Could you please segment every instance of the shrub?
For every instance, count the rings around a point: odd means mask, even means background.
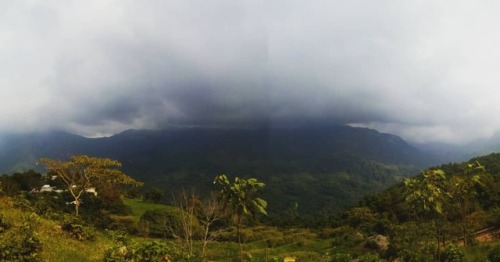
[[[332,255],[332,262],[351,262],[352,260],[352,256],[348,253],[336,253]]]
[[[114,230],[118,230],[127,232],[130,234],[134,234],[138,232],[137,226],[135,220],[133,216],[111,216],[112,222],[108,225],[108,229]]]
[[[155,237],[172,238],[176,235],[182,235],[183,230],[181,217],[180,210],[155,209],[146,211],[141,217],[139,223],[139,228],[140,232],[144,235],[149,235]],[[202,230],[199,222],[197,218],[193,216],[192,218],[194,238],[201,236],[200,235]]]
[[[72,237],[80,241],[91,241],[95,240],[95,236],[96,232],[94,228],[88,226],[84,226],[77,218],[71,217],[66,217],[65,221],[62,227],[63,230],[68,232]]]
[[[35,233],[35,229],[38,225],[38,217],[35,213],[23,218],[22,225],[17,228],[13,228],[6,232],[7,235],[0,240],[0,261],[39,261],[38,254],[42,247],[41,241]]]
[[[381,259],[379,254],[377,253],[367,253],[357,258],[358,261],[361,262],[382,262],[386,260]]]
[[[329,261],[329,258],[327,256],[316,253],[318,252],[306,251],[296,251],[288,254],[288,256],[295,257],[296,259],[296,261],[319,261],[317,262],[324,261]]]
[[[0,215],[0,233],[1,233],[10,228],[11,227],[11,223],[1,214]]]
[[[114,241],[124,245],[129,244],[130,241],[128,237],[126,232],[119,230],[113,230],[105,229],[105,231],[104,231],[109,238]]]
[[[488,256],[489,261],[494,262],[500,262],[500,244],[497,244],[493,246],[493,248],[489,251]]]
[[[107,250],[105,254],[104,261],[110,262],[129,261],[180,261],[178,262],[187,261],[196,261],[196,258],[189,255],[183,252],[178,248],[174,246],[170,246],[163,242],[157,241],[153,241],[151,242],[144,242],[134,243],[130,245],[125,245],[117,247]]]
[[[400,257],[401,261],[411,262],[424,261],[434,261],[435,248],[429,244],[428,245],[419,250],[413,249],[403,249],[398,252],[398,256]]]
[[[449,244],[443,251],[440,258],[440,261],[445,262],[462,262],[466,261],[465,254],[464,250],[460,247],[456,245],[452,244]]]
[[[29,200],[25,198],[25,197],[21,195],[18,195],[13,198],[13,205],[14,207],[22,210],[22,211],[33,212],[34,210]]]

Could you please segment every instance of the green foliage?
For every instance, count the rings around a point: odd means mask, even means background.
[[[375,213],[371,209],[367,207],[354,207],[349,209],[345,213],[345,221],[352,227],[358,228],[366,232],[372,232],[373,228],[377,222],[377,218]]]
[[[161,202],[162,199],[164,194],[164,191],[158,188],[154,187],[149,189],[143,194],[144,196],[144,201],[153,203],[157,203]]]
[[[430,243],[425,243],[427,244],[423,244],[422,249],[415,248],[403,249],[398,252],[398,256],[402,262],[414,262],[431,261],[435,261],[435,247]]]
[[[436,250],[436,246],[433,240],[435,229],[435,224],[430,222],[422,223],[418,223],[414,221],[410,221],[399,225],[394,225],[391,231],[390,240],[391,238],[391,244],[388,252],[402,258],[405,261],[421,261],[427,259],[428,262],[433,260]]]
[[[41,241],[35,231],[39,224],[39,219],[37,215],[32,214],[23,218],[22,224],[18,227],[13,227],[6,231],[0,239],[0,261],[39,261],[39,252],[41,251],[42,245]]]
[[[348,253],[334,253],[331,257],[331,262],[351,262],[353,260],[352,256]]]
[[[72,222],[62,225],[62,229],[66,231],[74,238],[80,241],[94,241],[96,232],[92,227],[86,226]]]
[[[185,212],[180,210],[164,209],[153,209],[145,212],[141,217],[139,223],[139,229],[140,233],[146,236],[158,237],[163,238],[175,238],[183,231],[180,211],[181,212]],[[193,231],[195,237],[199,237],[202,229],[198,220],[196,217],[193,216],[189,219],[192,219]]]
[[[28,199],[22,195],[18,195],[13,198],[13,205],[14,207],[27,212],[34,212],[35,210],[35,209]]]
[[[118,243],[125,245],[130,243],[130,240],[126,232],[119,230],[112,230],[106,229],[104,232],[110,239]]]
[[[146,211],[141,217],[139,223],[139,229],[140,233],[146,236],[159,237],[165,238],[168,237],[172,238],[173,236],[172,232],[169,227],[179,228],[181,223],[179,218],[172,211],[163,209],[155,209]]]
[[[440,261],[443,262],[465,262],[466,258],[465,253],[462,247],[453,244],[449,244],[443,251],[440,257]]]
[[[363,255],[358,257],[357,260],[359,262],[384,262],[385,260],[381,258],[379,254],[377,253],[367,253]]]
[[[117,216],[115,215],[110,217],[112,221],[108,226],[107,229],[116,230],[126,232],[130,234],[134,234],[138,233],[138,226],[136,222],[135,217],[131,216]]]
[[[12,226],[10,221],[8,221],[0,212],[0,233],[4,232],[5,231],[11,227]]]
[[[220,175],[215,177],[214,183],[216,183],[220,186],[219,195],[223,203],[229,207],[238,220],[245,215],[250,215],[254,216],[260,213],[266,215],[267,202],[263,199],[257,196],[259,191],[266,185],[254,178],[244,179],[237,177],[235,178],[233,183],[230,183],[228,178],[224,175]]]
[[[196,261],[196,258],[180,251],[181,250],[172,245],[167,245],[166,243],[158,241],[154,241],[150,242],[137,242],[127,245],[120,246],[107,250],[104,257],[104,261],[110,262],[133,261],[169,261],[173,262],[192,261]]]
[[[56,174],[58,179],[62,180],[66,186],[67,191],[74,197],[75,214],[79,216],[79,207],[82,203],[81,198],[87,191],[98,187],[110,190],[115,189],[120,185],[125,185],[140,186],[143,184],[128,176],[118,169],[122,165],[118,161],[107,158],[90,157],[82,155],[80,156],[72,156],[69,161],[63,161],[46,158],[39,159],[46,168],[49,173]]]
[[[331,237],[333,237],[331,244],[335,252],[346,252],[352,248],[361,244],[365,240],[365,236],[355,229],[351,227],[347,226],[343,226],[338,228],[337,228],[331,233]]]
[[[488,253],[488,258],[490,262],[500,262],[500,244],[495,244]]]
[[[238,242],[240,246],[240,260],[243,261],[243,257],[242,238],[240,230],[243,216],[253,216],[254,218],[258,214],[262,214],[267,215],[266,209],[267,207],[267,202],[258,196],[259,191],[266,185],[254,178],[244,179],[237,177],[235,178],[233,183],[230,182],[226,175],[220,175],[215,177],[214,182],[216,184],[220,187],[219,194],[220,201],[223,203],[224,207],[228,208],[234,217],[235,223],[237,230]]]
[[[406,191],[405,192],[405,199],[416,212],[420,212],[420,214],[426,215],[434,212],[438,214],[443,214],[443,204],[449,196],[444,189],[446,178],[445,171],[438,169],[436,170],[424,170],[419,177],[413,178],[407,178],[404,182]]]
[[[14,196],[22,192],[28,192],[34,190],[38,190],[44,184],[44,180],[42,177],[42,175],[30,169],[29,171],[21,173],[15,173],[10,176],[5,175],[0,177],[0,191],[10,196]]]

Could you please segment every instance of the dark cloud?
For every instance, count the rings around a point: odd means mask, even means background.
[[[90,136],[108,135],[130,128],[166,128],[172,126],[227,126],[292,125],[317,122],[349,124],[370,127],[398,134],[411,141],[434,141],[458,143],[490,136],[500,128],[500,122],[494,118],[500,111],[496,98],[498,93],[496,71],[499,58],[497,29],[499,4],[486,2],[479,3],[419,1],[414,3],[387,1],[320,1],[313,4],[300,1],[229,1],[64,1],[19,1],[0,4],[0,97],[4,98],[0,106],[0,131],[20,131],[46,129],[62,129]]]

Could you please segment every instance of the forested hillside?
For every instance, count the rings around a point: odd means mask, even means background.
[[[72,155],[85,154],[113,158],[122,162],[124,171],[133,177],[166,191],[170,195],[181,188],[194,188],[202,193],[207,193],[214,175],[227,174],[232,176],[255,177],[269,184],[265,194],[269,199],[274,212],[282,211],[298,204],[298,212],[305,213],[325,211],[334,211],[356,202],[365,194],[378,192],[408,176],[417,174],[420,169],[432,163],[431,159],[396,136],[382,133],[370,129],[341,126],[314,126],[292,129],[179,129],[158,131],[130,130],[111,137],[91,139],[60,132],[5,136],[0,144],[0,170],[6,173],[40,168],[36,164],[39,158],[46,157],[65,159]]]
[[[166,261],[202,261],[208,259],[219,261],[280,261],[287,257],[294,257],[299,261],[464,261],[496,261],[500,255],[498,240],[500,229],[500,154],[492,154],[461,163],[446,164],[423,170],[419,175],[408,178],[381,193],[366,197],[356,205],[342,209],[340,213],[324,212],[315,216],[308,216],[298,213],[296,204],[278,215],[273,214],[273,206],[267,204],[270,187],[256,178],[247,179],[219,176],[209,186],[215,195],[186,191],[176,195],[171,205],[152,203],[155,199],[147,193],[143,195],[132,188],[105,183],[109,178],[98,176],[93,178],[103,182],[97,188],[98,194],[86,193],[82,195],[81,214],[76,213],[70,201],[76,199],[70,194],[74,184],[55,179],[52,175],[72,166],[62,162],[42,161],[55,172],[46,176],[33,171],[0,177],[0,245],[0,258],[9,259],[23,257],[27,262],[65,257],[77,261],[130,261],[145,259],[161,259],[167,257]],[[80,156],[71,158],[77,164],[101,166],[98,159]],[[49,184],[62,191],[43,190],[43,184]],[[96,252],[87,258],[84,253],[91,249]],[[59,248],[66,243],[72,248]],[[115,166],[114,161],[104,161]]]

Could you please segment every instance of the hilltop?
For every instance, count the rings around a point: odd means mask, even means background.
[[[223,173],[233,176],[256,177],[269,184],[266,194],[276,211],[284,210],[295,204],[299,204],[299,212],[308,213],[324,210],[338,210],[359,200],[363,195],[380,191],[408,176],[416,174],[423,168],[434,163],[432,157],[411,146],[399,137],[369,129],[344,126],[312,126],[296,128],[239,129],[202,129],[198,128],[165,130],[129,130],[111,137],[99,138],[87,138],[62,132],[52,132],[4,136],[0,145],[0,172],[7,173],[25,171],[33,168],[43,172],[36,164],[39,158],[46,157],[65,159],[72,155],[84,154],[112,158],[121,161],[126,173],[137,179],[171,193],[175,192],[182,188],[194,188],[203,193],[207,192],[214,176]]]

